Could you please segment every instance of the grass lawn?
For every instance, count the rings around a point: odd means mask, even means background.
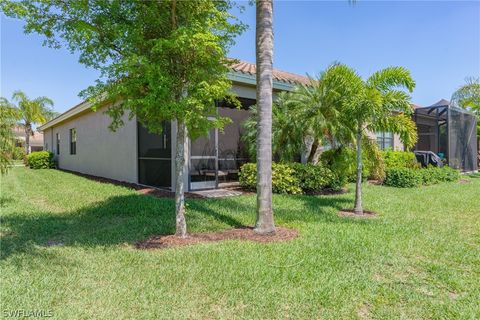
[[[349,318],[406,319],[480,319],[480,175],[465,178],[469,183],[450,183],[415,189],[399,189],[368,185],[364,191],[365,208],[379,213],[378,219],[364,220],[337,217],[338,209],[352,207],[353,193],[330,196],[274,196],[276,224],[299,230],[300,237],[290,242],[264,244],[238,241],[231,241],[152,251],[135,250],[131,244],[155,234],[174,233],[174,206],[172,200],[152,198],[122,187],[97,182],[56,170],[32,170],[16,166],[1,182],[1,311],[3,317],[6,310],[50,310],[56,319],[263,318],[345,319]],[[241,196],[222,199],[188,200],[187,223],[191,232],[221,230],[255,222],[255,196]]]

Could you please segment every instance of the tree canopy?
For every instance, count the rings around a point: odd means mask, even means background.
[[[224,58],[234,38],[246,27],[228,12],[234,4],[229,1],[165,1],[83,0],[75,1],[53,0],[46,1],[24,0],[2,2],[1,8],[6,15],[26,20],[25,31],[39,33],[45,37],[45,45],[56,48],[66,46],[69,50],[80,54],[79,61],[86,66],[99,70],[101,75],[94,85],[81,92],[83,97],[92,101],[97,108],[109,102],[108,114],[112,117],[111,129],[115,129],[122,125],[123,114],[128,111],[152,132],[161,132],[163,120],[184,120],[192,137],[207,133],[209,127],[220,127],[228,120],[219,118],[216,114],[214,100],[224,98],[230,86],[227,76],[229,60]]]

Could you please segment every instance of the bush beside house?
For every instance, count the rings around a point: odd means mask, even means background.
[[[54,168],[55,166],[53,158],[54,157],[53,153],[46,151],[42,151],[38,152],[33,152],[29,154],[26,158],[27,166],[31,168],[32,169],[45,169]]]
[[[321,165],[294,163],[272,163],[272,188],[274,193],[289,194],[317,194],[329,190],[340,190],[345,184],[340,181],[338,177],[328,168]],[[239,179],[241,186],[249,190],[256,190],[256,163],[247,163],[242,166],[240,170]]]

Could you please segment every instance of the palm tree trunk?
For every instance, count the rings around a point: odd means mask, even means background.
[[[318,148],[319,148],[320,144],[319,140],[315,138],[313,142],[311,147],[309,156],[307,162],[308,163],[310,163],[315,164],[316,160],[316,156]]]
[[[185,217],[185,206],[184,183],[184,168],[186,159],[187,149],[186,145],[187,143],[187,130],[185,122],[178,120],[177,123],[176,146],[175,169],[176,176],[175,191],[175,199],[176,221],[176,236],[183,238],[187,237],[187,229]]]
[[[30,123],[26,123],[25,126],[25,151],[27,155],[30,153],[30,137],[32,130],[31,125]]]
[[[272,0],[257,0],[256,5],[256,57],[257,97],[258,119],[257,142],[257,218],[255,231],[260,234],[270,234],[275,232],[272,205],[272,122],[273,56],[273,7]]]
[[[356,161],[357,165],[356,180],[355,203],[354,212],[361,215],[363,214],[362,199],[362,171],[363,167],[362,158],[362,143],[361,138],[362,140],[362,135],[361,124],[359,124],[357,129],[356,140]]]

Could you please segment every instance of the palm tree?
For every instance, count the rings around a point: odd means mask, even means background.
[[[19,112],[21,121],[23,122],[22,125],[25,131],[25,148],[26,154],[30,154],[30,136],[32,136],[34,132],[32,126],[34,125],[41,124],[49,120],[55,116],[55,112],[51,108],[54,104],[52,100],[48,98],[43,96],[30,100],[27,95],[23,92],[18,90],[13,93],[12,100],[17,101],[17,108]]]
[[[303,141],[305,136],[303,123],[300,120],[302,117],[295,103],[291,92],[280,92],[273,103],[272,110],[272,154],[275,161],[290,162],[303,151]],[[245,143],[251,158],[257,158],[256,146],[257,128],[258,112],[256,106],[250,107],[250,117],[244,123],[245,133],[242,137]]]
[[[275,233],[275,229],[272,206],[272,100],[273,78],[273,5],[272,0],[256,0],[256,67],[258,122],[257,139],[257,215],[255,231],[260,234],[266,234]]]
[[[291,96],[292,100],[290,104],[295,106],[304,132],[303,141],[310,140],[312,145],[307,149],[307,163],[317,163],[318,148],[327,142],[333,146],[342,141],[351,141],[352,137],[351,132],[341,121],[345,108],[344,104],[345,98],[352,94],[351,77],[350,69],[346,66],[338,63],[334,63],[318,75],[315,79],[311,78],[310,85],[302,85],[298,87]]]
[[[356,155],[357,170],[356,175],[356,187],[354,212],[359,215],[363,215],[362,196],[362,171],[363,167],[362,158],[362,140],[365,136],[367,131],[373,132],[378,131],[387,131],[395,133],[399,133],[402,141],[407,147],[413,146],[417,140],[416,129],[415,125],[409,116],[413,111],[410,101],[410,96],[405,90],[412,92],[415,86],[415,82],[407,69],[400,67],[390,67],[376,72],[365,81],[352,70],[349,71],[352,91],[352,95],[347,98],[348,104],[345,114],[344,112],[346,124],[351,124],[350,128],[355,133]]]

